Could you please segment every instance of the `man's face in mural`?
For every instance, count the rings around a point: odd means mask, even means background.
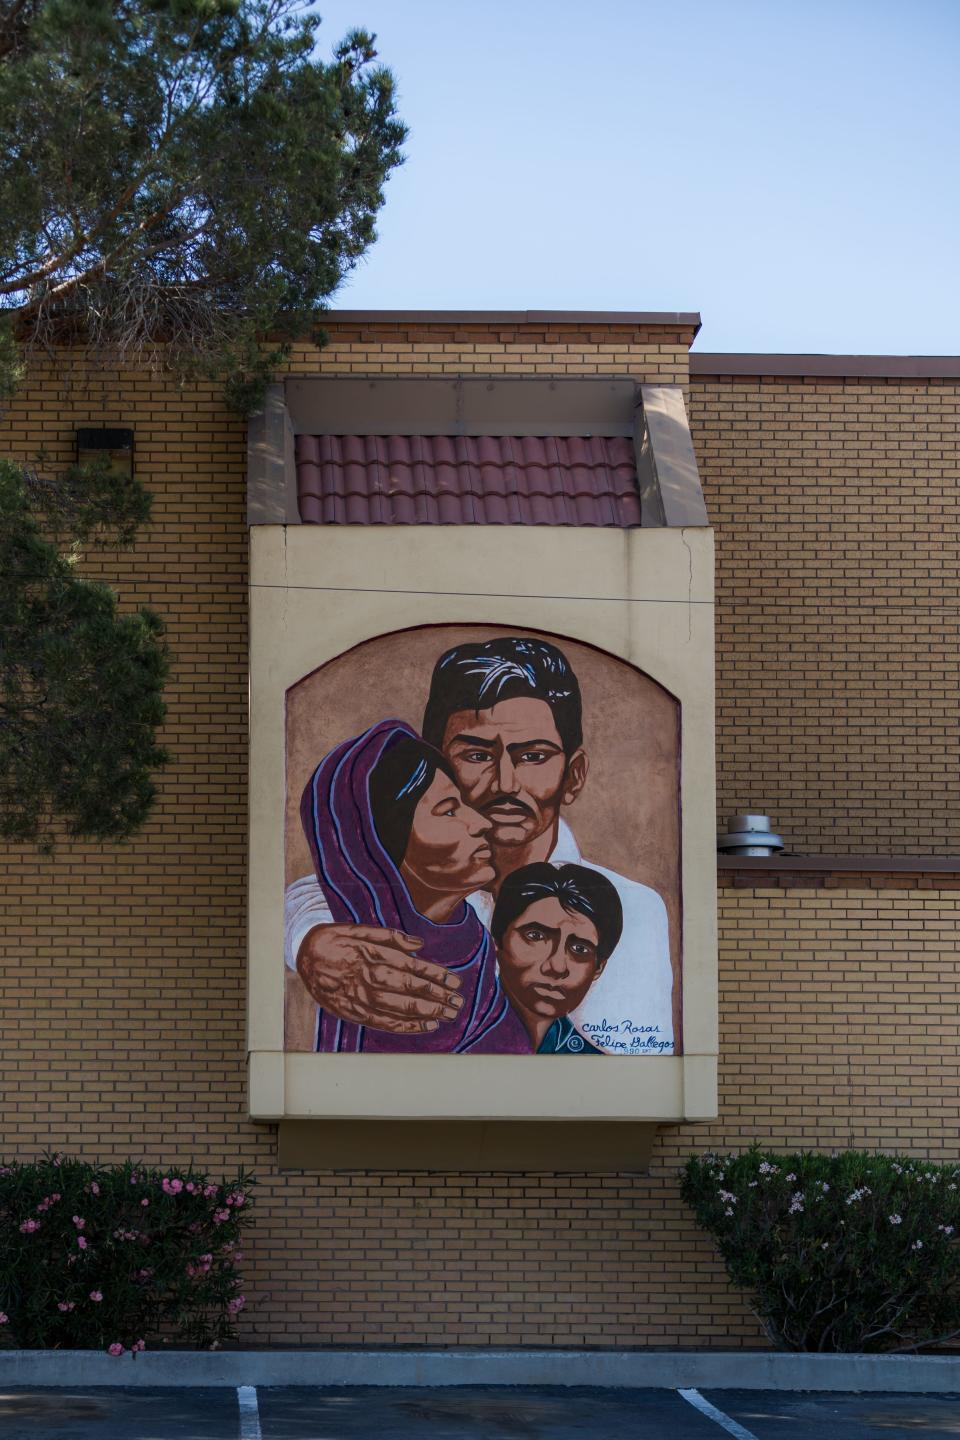
[[[447,720],[441,749],[454,767],[465,801],[491,822],[490,842],[496,847],[524,846],[557,825],[561,805],[570,804],[580,792],[586,779],[587,760],[582,747],[566,756],[549,704],[537,698],[516,698],[502,701],[487,710],[454,712]]]
[[[495,875],[489,838],[491,822],[465,803],[457,787],[447,775],[438,769],[431,784],[421,797],[415,809],[411,831],[401,870],[408,882],[412,880],[417,891],[468,893],[491,883]]]
[[[598,953],[599,936],[596,927],[589,918],[575,911],[567,911],[556,897],[546,897],[533,903],[507,927],[498,950],[501,977],[508,995],[521,1010],[540,1017],[553,1019],[567,1015],[580,1004],[604,967]]]

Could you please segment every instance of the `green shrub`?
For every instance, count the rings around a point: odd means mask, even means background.
[[[158,1336],[202,1347],[234,1337],[234,1319],[245,1304],[236,1267],[243,1258],[238,1246],[249,1217],[250,1178],[242,1174],[232,1183],[216,1182],[193,1170],[155,1170],[136,1165],[100,1166],[51,1155],[39,1163],[0,1166],[0,1346],[26,1348],[106,1348],[113,1354],[143,1349]]]
[[[700,1223],[715,1238],[732,1284],[750,1291],[753,1308],[772,1341],[782,1349],[810,1351],[908,1351],[960,1335],[960,1167],[855,1151],[832,1155],[805,1152],[786,1155],[753,1149],[740,1155],[693,1157],[685,1167],[681,1193]]]

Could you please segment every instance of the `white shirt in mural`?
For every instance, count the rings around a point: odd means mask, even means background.
[[[623,934],[599,979],[594,983],[581,1005],[569,1016],[577,1028],[597,1047],[611,1054],[651,1055],[673,1053],[673,978],[665,902],[655,890],[583,858],[570,827],[560,819],[557,842],[549,858],[552,865],[580,864],[605,876],[616,887],[623,909]],[[317,879],[311,874],[290,882],[285,895],[285,962],[295,971],[297,953],[309,930],[334,920]],[[491,892],[479,889],[467,898],[483,924],[489,929],[495,902]]]

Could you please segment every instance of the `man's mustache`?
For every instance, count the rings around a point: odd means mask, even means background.
[[[532,808],[513,796],[501,794],[479,806],[481,814],[489,814],[490,811],[508,808],[519,812],[531,818],[535,818]]]

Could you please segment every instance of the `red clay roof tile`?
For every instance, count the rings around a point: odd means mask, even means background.
[[[508,524],[631,527],[640,525],[640,503],[633,445],[628,437],[371,436],[299,435],[296,448],[299,508],[303,522],[330,524]]]

